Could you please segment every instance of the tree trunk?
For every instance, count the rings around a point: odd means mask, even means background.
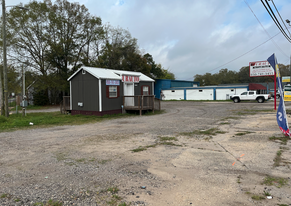
[[[2,71],[0,68],[0,103],[1,115],[4,116],[4,101],[3,94],[2,79]]]

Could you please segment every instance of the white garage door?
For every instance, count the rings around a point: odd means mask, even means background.
[[[247,89],[245,88],[229,88],[227,89],[216,89],[216,100],[226,100],[231,98],[228,98],[232,95],[237,94],[239,94],[245,91],[247,91]]]
[[[184,100],[184,90],[162,90],[164,96],[163,100]]]
[[[187,90],[186,91],[186,99],[189,100],[213,100],[213,89],[200,89],[202,90],[196,89],[189,89]]]

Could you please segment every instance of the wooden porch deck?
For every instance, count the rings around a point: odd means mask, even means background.
[[[140,111],[140,115],[142,115],[142,111],[151,111],[154,113],[155,110],[161,110],[161,100],[154,97],[156,96],[153,95],[139,95],[135,96],[123,96],[123,110],[134,111]],[[66,113],[70,112],[70,96],[63,96],[63,100],[60,104],[60,112],[63,114],[68,114]]]
[[[138,110],[140,111],[140,115],[142,115],[142,111],[146,111],[150,110],[154,112],[156,110],[161,110],[161,103],[160,99],[155,98],[155,96],[153,95],[137,95],[135,96],[124,96],[123,99],[123,108],[126,112],[127,109],[128,111],[133,110]]]

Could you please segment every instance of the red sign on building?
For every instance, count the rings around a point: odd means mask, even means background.
[[[123,75],[122,78],[122,82],[128,82],[139,83],[139,77],[137,76],[131,76]]]

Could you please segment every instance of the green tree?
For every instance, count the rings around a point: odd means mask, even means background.
[[[47,34],[47,27],[50,23],[47,17],[51,11],[50,12],[51,2],[48,0],[46,0],[43,2],[32,1],[26,6],[31,10],[19,12],[19,8],[12,8],[7,15],[7,23],[8,31],[11,35],[12,40],[11,47],[14,61],[19,64],[25,64],[32,68],[43,76],[42,80],[44,85],[48,85],[47,82],[46,77],[52,68],[51,64],[46,61],[45,53],[50,49],[45,37]]]
[[[16,68],[10,65],[7,69],[8,69],[7,73],[8,85],[8,89],[9,93],[15,92],[13,93],[19,93],[21,91],[20,84],[21,79],[18,77],[21,76],[19,72],[18,72]]]
[[[50,23],[47,28],[48,34],[46,40],[50,48],[46,53],[47,62],[49,62],[55,69],[58,79],[59,89],[68,92],[69,90],[69,85],[67,81],[67,78],[80,67],[82,54],[86,52],[86,47],[89,47],[90,43],[99,32],[101,24],[101,18],[91,16],[86,7],[77,3],[71,3],[66,0],[56,0],[54,4],[50,8],[51,10],[48,17]]]
[[[203,75],[198,75],[198,74],[194,76],[194,81],[196,81],[200,82],[200,86],[216,85],[219,84],[219,83],[215,77],[215,75],[214,77],[211,73],[207,73]]]
[[[8,32],[11,37],[12,52],[14,61],[20,64],[25,64],[34,69],[39,74],[38,78],[42,83],[40,89],[47,94],[54,89],[58,91],[69,92],[69,84],[66,79],[77,69],[83,58],[84,62],[88,61],[91,42],[96,38],[96,35],[100,33],[101,19],[98,17],[91,16],[86,7],[77,3],[71,3],[66,0],[58,0],[53,4],[50,0],[46,0],[39,2],[35,0],[24,6],[29,8],[29,11],[21,12],[16,8],[12,8],[7,15],[8,28]]]
[[[218,83],[219,84],[227,84],[238,83],[238,77],[237,72],[233,71],[229,71],[228,69],[221,69],[219,72],[213,75],[216,80]]]

